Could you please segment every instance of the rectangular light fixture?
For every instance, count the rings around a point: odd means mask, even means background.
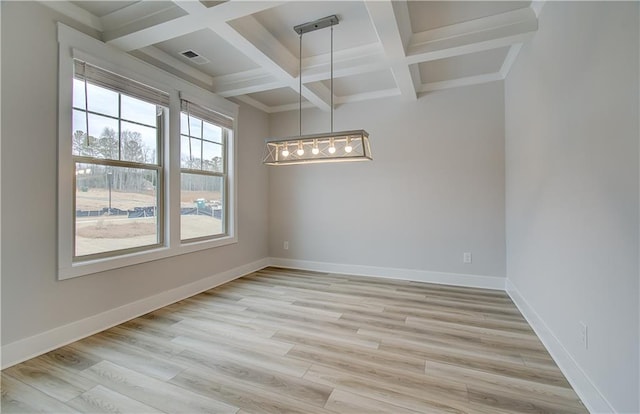
[[[294,30],[299,36],[300,51],[299,66],[299,128],[300,132],[299,136],[273,139],[266,139],[263,160],[263,164],[270,165],[283,165],[372,160],[368,133],[364,130],[333,132],[333,113],[334,109],[333,98],[333,29],[339,22],[338,15],[332,15],[314,21],[295,26]],[[303,34],[327,27],[331,29],[330,77],[331,117],[331,129],[329,133],[308,135],[302,135],[302,38]]]
[[[354,130],[352,131],[343,131],[332,133],[306,135],[275,139],[266,141],[263,163],[269,165],[287,165],[317,163],[372,160],[368,134],[365,130]]]

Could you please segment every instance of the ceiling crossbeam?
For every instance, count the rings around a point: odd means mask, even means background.
[[[404,62],[405,56],[405,49],[401,35],[400,27],[410,25],[410,21],[399,21],[399,18],[403,20],[408,19],[408,12],[395,14],[393,3],[389,0],[367,0],[365,3],[378,37],[388,59],[392,60],[391,70],[395,79],[402,96],[410,100],[417,100],[416,86],[416,82],[413,78],[409,66]],[[407,7],[406,1],[400,1],[401,7]]]

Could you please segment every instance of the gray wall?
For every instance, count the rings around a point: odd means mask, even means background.
[[[2,175],[2,343],[6,344],[171,289],[262,258],[267,257],[267,169],[259,164],[264,134],[268,127],[267,115],[247,106],[240,106],[238,141],[238,185],[239,243],[232,245],[63,281],[56,281],[56,242],[57,66],[56,19],[75,27],[72,22],[37,2],[2,2]]]
[[[366,129],[370,134],[374,162],[271,167],[269,171],[270,256],[333,263],[495,276],[505,276],[504,219],[504,111],[502,82],[430,93],[413,103],[395,99],[375,100],[341,106],[335,111],[335,130]],[[270,115],[270,136],[274,137],[298,134],[298,112],[292,112]],[[303,134],[326,131],[330,128],[329,113],[306,109],[303,113]],[[467,251],[473,253],[473,264],[462,264],[462,254]],[[290,243],[289,250],[282,250],[285,239]]]
[[[548,2],[542,10],[538,33],[523,48],[505,83],[506,133],[507,275],[590,379],[619,412],[638,412],[639,305],[638,232],[639,193],[638,64],[638,3]],[[579,320],[588,324],[589,340],[588,351],[580,344]]]

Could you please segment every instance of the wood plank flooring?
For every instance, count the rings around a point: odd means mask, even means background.
[[[278,413],[587,413],[584,406],[505,292],[274,268],[267,268],[2,371],[1,411],[7,413]]]

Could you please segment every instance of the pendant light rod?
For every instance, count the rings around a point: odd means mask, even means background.
[[[326,17],[318,19],[314,21],[305,23],[295,26],[294,25],[294,29],[299,35],[321,29],[338,24],[339,22],[337,15],[331,15]]]
[[[330,85],[331,115],[331,133],[335,132],[334,131],[334,99],[333,86],[334,82],[333,65],[333,24],[331,24],[331,42],[330,51],[331,51],[330,55],[331,59],[330,70],[330,78],[331,80]]]
[[[299,34],[299,135],[302,136],[302,31]]]

